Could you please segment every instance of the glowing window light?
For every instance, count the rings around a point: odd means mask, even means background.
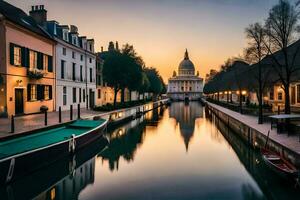
[[[244,90],[243,92],[242,90],[242,95],[246,95],[247,93],[248,92]]]

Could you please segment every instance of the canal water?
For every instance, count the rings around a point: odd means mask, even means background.
[[[6,186],[0,186],[0,199],[57,199],[61,200],[76,199],[88,200],[105,199],[120,199],[124,200],[141,199],[186,199],[279,199],[300,199],[300,191],[276,175],[263,163],[260,155],[249,147],[243,142],[220,121],[216,117],[205,114],[205,110],[197,101],[186,104],[178,102],[166,108],[159,108],[149,112],[143,117],[108,131],[105,136],[92,144],[72,157],[58,161],[40,170]]]

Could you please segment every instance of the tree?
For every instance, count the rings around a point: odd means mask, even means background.
[[[248,46],[245,50],[245,56],[247,61],[252,64],[257,63],[257,68],[254,64],[254,77],[255,81],[252,85],[256,93],[259,105],[258,125],[263,123],[263,92],[266,86],[266,82],[269,78],[267,77],[269,73],[262,73],[262,65],[261,60],[267,55],[268,51],[266,47],[265,48],[264,43],[266,39],[266,33],[262,25],[258,23],[257,23],[249,25],[250,26],[245,29],[246,37],[248,40]],[[256,83],[257,81],[258,85]]]
[[[116,106],[116,101],[117,93],[123,88],[127,85],[128,74],[127,73],[127,67],[124,67],[128,61],[127,57],[115,51],[110,51],[104,63],[103,68],[103,74],[104,80],[108,85],[114,89],[114,106]]]
[[[138,91],[143,94],[143,101],[144,99],[144,93],[148,91],[150,87],[150,83],[148,78],[145,72],[143,70],[142,75],[142,82],[141,86],[140,86]]]
[[[128,58],[128,62],[126,66],[123,67],[126,67],[128,71],[127,72],[128,75],[126,79],[127,79],[127,82],[126,87],[129,89],[130,93],[130,101],[131,99],[131,91],[134,90],[138,91],[140,88],[143,80],[142,73],[143,72],[142,68],[145,65],[143,59],[139,56],[137,54],[133,46],[128,44],[125,44],[122,49],[121,52],[122,54]],[[121,99],[123,103],[124,101],[124,91],[125,87],[123,89],[122,87]]]
[[[150,86],[148,91],[153,93],[154,95],[154,99],[156,99],[157,95],[160,94],[163,88],[162,82],[161,81],[160,76],[158,72],[155,68],[145,68],[144,70],[150,83]]]
[[[288,114],[290,113],[290,97],[289,90],[291,79],[293,74],[297,69],[295,65],[295,59],[299,51],[299,45],[292,53],[288,51],[288,46],[294,42],[299,29],[298,21],[299,17],[299,11],[297,5],[293,5],[287,0],[280,0],[278,4],[274,6],[269,12],[269,15],[266,21],[265,25],[266,33],[268,37],[268,41],[264,45],[268,50],[268,55],[269,53],[272,60],[272,67],[277,73],[285,93],[285,113]]]

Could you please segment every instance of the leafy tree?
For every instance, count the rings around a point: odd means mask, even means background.
[[[147,76],[150,83],[150,86],[148,91],[153,93],[154,95],[154,99],[156,99],[157,95],[160,94],[163,88],[162,82],[161,81],[160,76],[158,72],[155,68],[145,68],[144,70]]]
[[[150,83],[148,78],[145,72],[143,70],[142,75],[142,82],[141,86],[140,86],[138,91],[143,94],[143,100],[144,98],[144,93],[148,91],[150,86]]]
[[[128,70],[126,66],[128,66],[128,62],[129,62],[128,58],[120,53],[115,51],[110,51],[104,63],[103,68],[103,74],[104,80],[110,87],[114,88],[114,107],[116,104],[116,100],[117,94],[121,89],[126,87],[127,86],[128,74]]]

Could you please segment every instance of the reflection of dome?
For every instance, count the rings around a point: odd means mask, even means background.
[[[178,72],[179,70],[179,75],[194,75],[195,68],[193,63],[189,59],[188,51],[186,50],[184,58],[179,65]]]
[[[202,106],[199,105],[198,102],[191,102],[188,106],[186,105],[182,102],[175,102],[177,103],[172,103],[169,109],[169,114],[171,118],[175,118],[176,120],[179,124],[180,133],[182,137],[183,141],[185,145],[186,151],[188,151],[190,141],[192,140],[194,134],[195,120],[202,117],[203,109],[202,111]]]

